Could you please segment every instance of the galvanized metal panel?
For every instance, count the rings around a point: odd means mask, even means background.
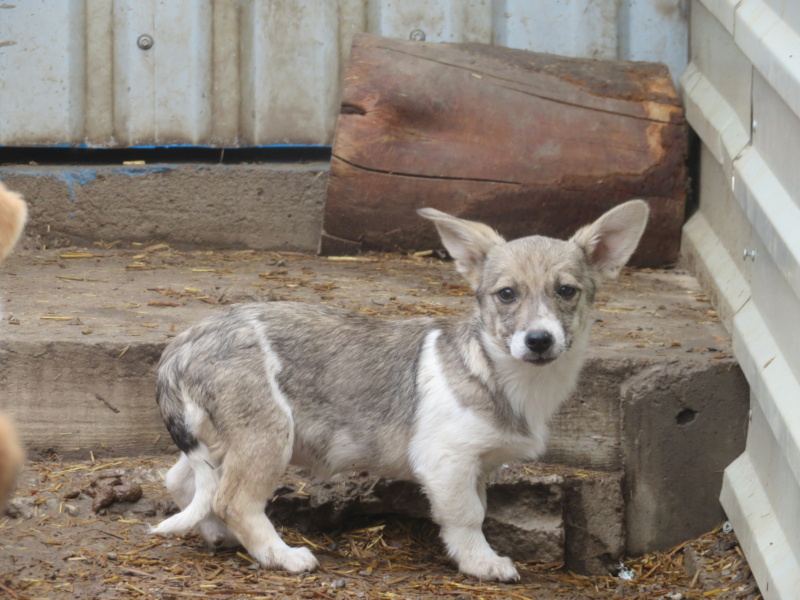
[[[360,31],[399,38],[423,37],[429,41],[482,42],[575,56],[667,61],[676,77],[685,64],[687,26],[681,8],[683,0],[445,0],[103,0],[29,0],[0,8],[0,97],[5,117],[0,124],[0,145],[81,145],[112,147],[146,145],[254,146],[277,144],[330,144],[337,115],[341,81],[353,34]],[[143,34],[153,37],[153,47],[143,51],[136,42]]]
[[[732,194],[730,176],[726,174],[705,143],[700,150],[699,195],[701,199],[714,198],[716,202],[704,202],[702,208],[685,225],[683,231],[683,254],[692,257],[695,271],[702,283],[712,288],[715,307],[727,328],[732,330],[733,318],[751,297],[750,284],[754,262],[742,260],[743,247],[752,247],[752,225]],[[686,252],[687,245],[695,252]]]
[[[155,58],[155,96],[153,100],[155,116],[155,137],[161,144],[176,144],[183,143],[198,144],[210,138],[212,109],[211,102],[212,94],[208,93],[212,88],[212,53],[213,43],[212,0],[195,0],[188,4],[164,0],[159,0],[155,5],[153,37],[155,45],[148,51],[141,50],[141,54],[153,53]]]
[[[239,40],[239,0],[215,0],[212,4],[213,13],[212,17],[213,29],[211,37],[212,54],[211,59],[211,139],[201,142],[216,146],[235,146],[239,144],[241,93],[241,73],[240,66],[241,50]]]
[[[618,56],[618,34],[619,2],[615,0],[583,0],[568,2],[561,0],[546,2],[532,2],[528,0],[501,0],[494,2],[493,13],[495,29],[492,41],[497,44],[510,47],[564,55],[568,56],[612,59],[628,57]]]
[[[777,518],[756,467],[752,462],[750,453],[746,452],[727,468],[724,475],[721,498],[731,520],[737,524],[735,533],[746,553],[749,565],[758,578],[762,591],[762,596],[768,600],[783,600],[797,597],[796,592],[799,588],[800,563],[794,554],[784,551],[791,544],[783,525]],[[750,425],[751,430],[765,425],[753,419]],[[763,574],[775,574],[773,578]]]
[[[753,113],[752,145],[761,155],[784,190],[800,190],[800,169],[798,169],[798,156],[800,152],[800,113],[794,113],[778,93],[758,71],[753,77],[752,101]],[[795,203],[800,209],[800,197],[789,193],[788,200]],[[795,233],[794,237],[800,241],[800,237]],[[798,71],[798,81],[800,81],[800,71]],[[800,259],[800,252],[795,259]],[[800,286],[797,292],[800,296]]]
[[[735,14],[736,8],[741,0],[702,0],[702,4],[715,18],[725,29],[732,37],[734,32],[735,18]],[[698,2],[692,2],[692,19],[694,19],[694,15]],[[702,27],[698,28],[693,25],[690,31],[690,36],[692,31],[702,30]]]
[[[76,143],[82,141],[84,125],[84,46],[85,40],[83,0],[68,0],[56,2],[49,0],[33,0],[0,8],[0,105],[2,112],[0,123],[0,140],[5,144],[59,145]],[[46,14],[48,19],[43,24],[42,16]]]
[[[680,78],[684,90],[687,115],[698,133],[730,176],[732,161],[750,140],[752,69],[747,57],[736,45],[730,34],[702,4],[694,3],[691,14],[693,26],[691,36],[692,62]]]
[[[114,139],[108,142],[126,146],[133,146],[141,144],[153,144],[158,142],[155,132],[155,67],[156,53],[151,51],[145,52],[138,48],[137,41],[140,35],[152,34],[154,30],[155,2],[136,0],[120,0],[114,2],[112,18],[113,60],[113,91],[110,95],[107,89],[104,94],[106,101],[113,102],[114,128]]]
[[[683,78],[689,123],[697,128],[705,147],[701,156],[701,177],[717,182],[709,186],[701,181],[700,212],[687,223],[685,248],[707,282],[714,286],[713,295],[723,300],[726,323],[732,328],[734,351],[752,388],[752,417],[746,453],[726,470],[721,500],[737,532],[766,599],[793,597],[800,588],[800,418],[800,336],[796,335],[800,314],[800,179],[795,160],[800,153],[800,80],[798,32],[800,5],[782,0],[743,0],[737,4],[723,0],[695,0],[693,5],[692,62]],[[709,273],[714,266],[733,277]],[[724,247],[728,259],[720,258],[720,246]],[[744,227],[738,214],[746,216],[748,227]],[[709,238],[719,241],[712,249]],[[745,117],[752,110],[752,121]]]
[[[619,57],[627,60],[664,62],[669,66],[674,78],[678,77],[684,69],[688,60],[688,30],[687,25],[689,11],[688,0],[626,0],[621,3],[620,12]]]
[[[795,114],[800,116],[800,11],[797,7],[797,3],[786,0],[743,0],[737,7],[734,39],[737,44]]]
[[[295,2],[251,2],[246,5],[241,17],[242,69],[242,137],[244,145],[285,144],[324,144],[331,142],[338,102],[338,30],[331,25],[339,22],[335,3],[312,0],[299,0]]]
[[[113,3],[106,0],[85,0],[86,18],[86,51],[85,55],[86,65],[86,91],[84,112],[92,117],[85,120],[85,132],[76,134],[79,140],[91,145],[103,144],[114,137],[114,106],[108,91],[113,89],[114,66],[113,61]]]
[[[373,34],[404,39],[414,39],[439,42],[475,42],[490,43],[492,34],[491,9],[491,0],[443,0],[433,1],[407,0],[400,2],[393,0],[369,0],[367,9],[368,19],[368,32]]]

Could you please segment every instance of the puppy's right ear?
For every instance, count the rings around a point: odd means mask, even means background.
[[[0,260],[2,260],[11,250],[22,232],[27,216],[27,208],[25,203],[19,194],[9,191],[2,182],[0,182]]]
[[[478,289],[484,262],[489,251],[495,246],[506,241],[491,228],[481,223],[458,218],[432,208],[422,208],[417,211],[421,216],[434,222],[444,245],[454,260],[457,269],[466,279],[474,291]]]

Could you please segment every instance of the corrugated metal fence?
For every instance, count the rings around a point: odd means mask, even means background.
[[[684,248],[706,286],[714,291],[720,313],[733,336],[735,353],[752,388],[751,415],[746,452],[726,470],[721,500],[733,524],[765,599],[800,599],[800,168],[800,2],[789,0],[693,0],[691,18],[691,62],[681,79],[688,120],[702,140],[699,209],[684,228]]]
[[[665,61],[677,77],[687,63],[687,0],[105,0],[28,0],[0,5],[0,145],[117,147],[163,145],[234,147],[284,144],[330,145],[340,98],[340,84],[353,34],[362,31],[393,37],[455,42],[482,42],[573,56]]]

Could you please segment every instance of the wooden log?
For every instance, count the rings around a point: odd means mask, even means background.
[[[414,213],[425,205],[490,224],[509,239],[532,234],[566,237],[613,206],[634,197],[648,200],[652,211],[650,224],[632,264],[655,267],[677,262],[687,186],[685,163],[687,148],[686,124],[667,67],[657,64],[568,58],[480,44],[443,44],[395,40],[362,34],[355,38],[345,80],[342,103],[334,143],[320,252],[339,253],[364,249],[422,250],[441,246],[432,227]]]

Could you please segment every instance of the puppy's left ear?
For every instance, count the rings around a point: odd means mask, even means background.
[[[444,245],[454,260],[457,269],[466,279],[475,292],[478,288],[483,268],[488,252],[495,246],[506,241],[491,228],[481,223],[458,218],[432,208],[422,208],[417,211],[421,216],[434,222]]]
[[[607,212],[592,224],[582,228],[572,237],[572,241],[581,246],[596,270],[604,277],[615,277],[621,268],[626,264],[636,248],[647,224],[649,209],[647,203],[641,200],[633,200],[624,203]]]

